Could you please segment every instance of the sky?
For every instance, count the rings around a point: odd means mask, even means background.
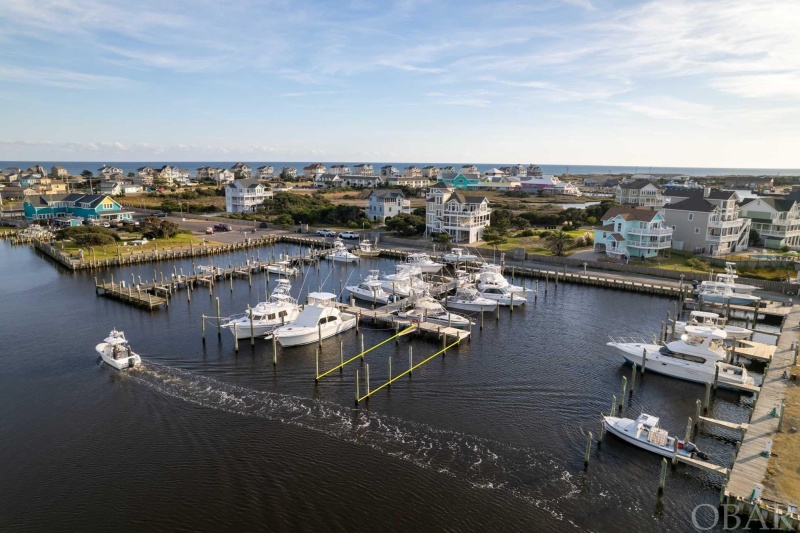
[[[248,1],[166,0],[3,0],[0,8],[0,160],[147,161],[384,161],[505,163],[780,168],[800,168],[800,3],[796,0],[667,0],[647,1],[577,0],[516,0],[491,2],[435,0]]]

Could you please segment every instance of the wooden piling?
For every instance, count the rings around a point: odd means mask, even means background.
[[[388,361],[388,373],[389,379],[387,387],[390,388],[392,379],[393,378],[392,373],[392,358],[393,357],[389,356]]]
[[[696,399],[696,406],[695,421],[694,425],[696,430],[699,430],[701,411],[702,407],[702,403],[700,399]]]
[[[359,370],[360,369],[356,368],[355,385],[355,405],[358,406],[360,396],[359,391]]]
[[[643,348],[642,360],[643,360],[641,368],[641,374],[644,375],[645,373],[647,357],[647,352],[646,348]]]
[[[362,364],[364,360],[364,351],[365,353],[364,344],[364,337],[363,333],[360,337],[361,353],[361,360]]]
[[[588,468],[590,457],[591,447],[593,435],[591,431],[587,434],[587,440],[585,452],[584,463],[584,469]]]
[[[318,347],[316,348],[315,349],[315,363],[316,367],[315,376],[315,384],[317,384],[319,380],[319,347]]]
[[[340,341],[340,376],[343,372],[344,363],[343,356],[343,341]]]
[[[273,366],[276,367],[277,363],[277,338],[276,338],[273,333],[272,339],[273,349]]]
[[[217,320],[218,333],[221,334],[221,319],[220,306],[220,302],[219,297],[216,297]]]
[[[692,434],[692,430],[693,424],[692,417],[688,417],[684,441],[684,443],[686,443],[690,442]]]
[[[611,416],[614,416],[617,412],[617,400],[616,395],[612,395],[612,401]]]
[[[708,412],[710,405],[710,399],[712,386],[711,382],[707,381],[705,385],[705,393],[703,405],[703,412],[704,414]]]
[[[413,366],[412,346],[409,346],[408,349],[409,367],[408,374],[410,380],[411,378]]]
[[[632,397],[635,384],[638,365],[634,362],[632,366],[631,378],[630,391],[629,393]]]
[[[239,350],[238,335],[238,326],[236,322],[234,322],[233,332],[234,334],[234,345],[235,351],[237,354]]]
[[[250,328],[250,332],[251,346],[254,346],[254,322],[253,309],[248,305],[249,316]]]
[[[205,340],[205,316],[203,315],[201,315],[201,320],[202,338],[204,342]]]
[[[672,466],[675,467],[676,466],[678,461],[677,460],[678,440],[676,437],[674,440],[673,438],[673,447],[672,462]]]
[[[627,385],[627,377],[623,376],[622,379],[621,395],[620,400],[620,413],[624,410],[625,400]]]
[[[666,458],[663,458],[662,461],[661,471],[660,475],[659,484],[658,494],[661,495],[664,493],[665,482],[666,478],[667,468],[668,462]]]

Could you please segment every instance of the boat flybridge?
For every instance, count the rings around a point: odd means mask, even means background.
[[[437,273],[446,265],[433,261],[427,253],[408,253],[407,260],[408,264],[419,268],[424,273]]]
[[[411,319],[412,321],[427,322],[447,327],[452,327],[462,329],[468,328],[472,324],[470,320],[460,315],[453,313],[447,311],[441,304],[428,294],[414,297],[412,304],[412,308],[398,313],[398,317]]]
[[[502,266],[489,263],[483,263],[477,275],[477,289],[482,292],[485,288],[490,286],[495,287],[505,287],[510,292],[523,297],[528,292],[524,287],[513,285],[502,275]]]
[[[447,262],[473,262],[478,260],[478,256],[473,254],[468,253],[464,248],[454,247],[450,251],[443,254],[443,260]]]
[[[279,327],[272,333],[277,341],[284,347],[296,346],[310,344],[331,337],[355,327],[358,319],[356,315],[340,311],[336,301],[337,296],[331,293],[321,292],[313,292],[308,294],[308,303],[303,309],[292,324]]]
[[[610,341],[606,344],[618,349],[627,363],[642,366],[646,355],[646,370],[697,383],[714,382],[717,366],[719,387],[737,389],[736,385],[754,385],[754,380],[743,366],[736,366],[728,363],[728,354],[723,343],[728,337],[725,331],[715,327],[686,325],[679,340],[672,341],[665,346],[621,339]]]
[[[358,262],[360,257],[348,251],[344,243],[339,237],[334,240],[334,247],[324,257],[335,262]]]
[[[96,345],[96,350],[100,355],[103,361],[114,368],[120,370],[133,367],[141,362],[140,356],[132,351],[125,337],[124,332],[112,329],[108,337],[102,342]]]
[[[693,326],[698,326],[715,327],[724,330],[729,338],[740,339],[748,339],[754,334],[752,330],[736,326],[727,325],[725,318],[716,313],[696,310],[691,312],[688,321],[676,321],[675,326],[675,334],[684,334],[686,325]]]
[[[413,294],[421,294],[428,290],[428,284],[421,279],[422,272],[420,268],[406,263],[400,263],[395,266],[397,273],[385,275],[382,280],[382,288],[387,292],[402,297],[407,297]]]
[[[609,416],[604,416],[604,426],[607,431],[628,443],[648,451],[664,456],[670,457],[677,451],[678,456],[691,457],[696,456],[700,459],[707,460],[708,456],[699,450],[695,444],[670,436],[666,430],[659,427],[659,418],[648,414],[642,413],[636,420]]]
[[[259,303],[252,308],[252,329],[251,325],[251,313],[247,312],[229,317],[223,322],[222,327],[226,328],[239,339],[250,338],[251,332],[255,336],[261,336],[269,334],[278,327],[292,323],[299,316],[301,308],[295,298],[291,296],[291,285],[288,279],[279,279],[275,288],[267,301]]]
[[[357,256],[372,257],[376,257],[380,255],[380,251],[377,245],[377,238],[374,243],[368,239],[360,240],[358,247],[354,252]]]
[[[500,306],[517,306],[527,304],[527,299],[518,293],[514,293],[504,286],[489,284],[484,284],[482,290],[479,283],[478,288],[479,293],[483,297],[497,301]]]
[[[380,270],[370,270],[369,276],[358,285],[346,286],[347,291],[356,298],[372,303],[385,305],[396,300],[397,295],[387,292],[383,288],[383,283],[379,278]]]

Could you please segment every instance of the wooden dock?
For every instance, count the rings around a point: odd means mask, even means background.
[[[793,365],[794,355],[791,338],[797,339],[797,334],[782,336],[767,371],[740,448],[729,477],[721,495],[721,503],[736,505],[740,513],[751,513],[756,507],[762,512],[769,512],[769,516],[780,516],[792,523],[794,528],[800,527],[800,516],[787,512],[787,501],[777,505],[769,505],[752,497],[757,484],[763,486],[769,462],[768,446],[779,429],[780,417],[775,415],[780,412],[789,380],[783,378],[784,371],[789,371]],[[789,322],[795,324],[800,318],[800,306],[794,305],[788,315]]]
[[[97,284],[95,288],[98,295],[100,295],[118,300],[129,304],[147,308],[152,310],[163,305],[168,305],[168,299],[154,295],[148,291],[144,291],[139,288],[134,289],[131,285],[124,286],[119,283],[108,283],[104,282],[101,284]]]
[[[707,472],[718,474],[724,477],[727,477],[729,473],[729,469],[709,462],[694,458],[685,456],[677,455],[676,457],[677,461],[703,470]]]
[[[755,361],[769,362],[773,359],[777,346],[769,345],[761,343],[740,339],[733,348],[733,354],[736,356],[746,357]]]
[[[700,416],[698,421],[705,423],[710,424],[729,429],[739,431],[746,431],[749,425],[745,423],[736,423],[713,418],[704,416]]]

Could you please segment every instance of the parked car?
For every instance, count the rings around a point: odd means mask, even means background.
[[[345,239],[359,239],[360,237],[361,236],[357,233],[352,231],[346,231],[339,234],[340,238]]]
[[[316,232],[317,235],[325,237],[336,237],[336,232],[332,230],[328,229],[318,229]]]
[[[264,229],[269,228],[269,223],[267,222],[261,222],[259,225],[260,228]]]
[[[169,215],[165,212],[160,212],[157,212],[152,215],[153,216],[161,218],[164,218],[168,216]]]
[[[208,227],[205,229],[205,233],[208,234],[214,234],[214,228],[212,227]]]
[[[228,231],[232,231],[232,226],[228,224],[216,224],[212,227],[214,231],[221,231],[223,232]]]

